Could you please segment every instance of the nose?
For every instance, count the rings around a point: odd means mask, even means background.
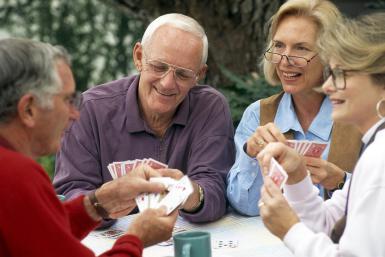
[[[168,71],[166,71],[163,75],[160,80],[160,83],[162,87],[167,89],[168,88],[174,88],[175,83],[176,81],[175,72],[175,68],[173,67],[169,67]]]
[[[334,92],[336,91],[336,89],[333,84],[332,77],[333,76],[329,76],[324,82],[322,86],[322,89],[325,94],[329,95]]]

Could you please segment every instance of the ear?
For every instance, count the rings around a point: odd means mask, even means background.
[[[134,63],[136,67],[136,68],[140,73],[142,70],[142,64],[143,52],[143,48],[140,42],[137,42],[134,47],[133,50],[133,55]]]
[[[208,69],[207,63],[206,65],[205,63],[202,68],[199,70],[198,79],[197,81],[199,81],[205,78],[206,73]]]
[[[25,126],[30,127],[34,127],[36,123],[36,120],[38,111],[37,107],[36,98],[34,95],[30,94],[26,94],[21,97],[17,105],[18,116],[21,121]]]

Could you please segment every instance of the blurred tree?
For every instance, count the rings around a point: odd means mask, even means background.
[[[118,78],[127,75],[133,68],[131,61],[132,44],[139,39],[143,31],[142,21],[127,16],[112,6],[93,0],[69,0],[65,1],[55,0],[0,0],[0,29],[4,29],[12,36],[26,37],[62,45],[70,52],[73,58],[73,68],[78,89],[83,91],[90,86]]]
[[[209,41],[209,57],[208,61],[209,69],[206,80],[209,84],[219,87],[226,87],[229,81],[227,77],[221,72],[220,65],[236,74],[243,76],[258,72],[257,62],[264,49],[266,37],[265,25],[268,20],[285,0],[173,0],[108,0],[119,8],[125,11],[129,17],[134,17],[141,20],[146,24],[158,16],[165,13],[174,12],[182,13],[192,17],[202,24],[206,31]]]

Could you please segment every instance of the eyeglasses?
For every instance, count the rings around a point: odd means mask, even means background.
[[[157,60],[146,60],[146,66],[148,67],[148,71],[149,71],[155,76],[159,78],[162,78],[166,76],[169,72],[171,70],[173,71],[176,82],[183,85],[188,85],[193,82],[196,82],[198,79],[198,73],[197,73],[192,70],[174,65],[164,62]]]
[[[318,53],[309,59],[305,58],[306,57],[294,56],[285,55],[281,54],[272,52],[269,50],[264,53],[264,55],[265,59],[270,62],[275,64],[280,63],[283,57],[287,57],[286,58],[290,65],[292,65],[298,67],[303,67],[307,66],[310,61],[315,57],[319,54]]]
[[[331,76],[332,76],[333,86],[338,90],[344,90],[346,87],[346,81],[345,76],[346,78],[346,72],[354,72],[357,70],[345,70],[338,67],[331,69],[331,67],[327,66],[325,68],[324,66],[323,75],[324,81],[325,81]]]
[[[75,92],[68,98],[68,102],[69,104],[77,109],[79,109],[81,104],[82,104],[83,96],[82,98],[82,93],[78,91]]]

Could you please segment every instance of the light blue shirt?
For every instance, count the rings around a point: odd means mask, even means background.
[[[249,157],[243,150],[243,146],[248,139],[255,131],[260,124],[260,99],[249,106],[245,111],[236,131],[234,140],[236,145],[236,160],[229,173],[227,179],[228,179],[227,196],[232,207],[242,214],[253,216],[259,215],[259,211],[258,202],[260,198],[260,190],[263,183],[263,179],[258,162],[253,158]],[[328,142],[328,145],[322,155],[323,160],[327,158],[330,146],[331,132],[333,124],[331,117],[332,107],[329,98],[325,97],[318,113],[305,134],[298,120],[290,94],[285,93],[280,101],[274,121],[275,124],[283,134],[291,129],[294,131],[294,139],[299,140],[306,140]],[[321,195],[323,195],[323,191],[321,187]]]

